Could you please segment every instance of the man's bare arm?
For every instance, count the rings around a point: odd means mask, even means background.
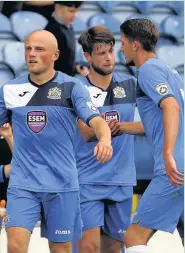
[[[178,168],[176,168],[176,163],[174,157],[173,159],[173,154],[176,141],[178,133],[179,126],[180,112],[180,108],[175,98],[171,97],[168,97],[161,102],[160,107],[163,111],[163,119],[164,135],[163,156],[165,164],[166,173],[171,183],[176,186],[183,184],[183,174],[179,172],[178,173]]]

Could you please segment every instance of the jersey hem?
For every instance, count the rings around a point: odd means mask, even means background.
[[[124,183],[118,182],[114,183],[106,182],[91,182],[79,181],[79,185],[99,185],[103,186],[103,185],[107,186],[105,185],[110,186],[136,186],[136,182],[132,183]]]
[[[25,190],[36,192],[40,192],[53,193],[64,192],[79,191],[79,188],[71,188],[55,189],[36,189],[28,187],[17,185],[10,185],[9,184],[8,189],[14,187]]]

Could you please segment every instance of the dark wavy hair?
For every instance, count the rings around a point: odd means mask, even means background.
[[[154,52],[155,47],[159,37],[159,33],[157,28],[154,23],[147,19],[131,19],[126,21],[120,26],[120,28],[121,32],[131,41],[139,41],[145,51],[152,52]]]
[[[112,44],[113,47],[115,44],[115,39],[113,33],[103,26],[95,26],[83,32],[78,39],[78,43],[82,46],[83,52],[87,52],[90,54],[91,54],[96,44],[101,43]]]

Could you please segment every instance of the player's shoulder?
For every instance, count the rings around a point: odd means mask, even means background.
[[[12,79],[5,83],[4,86],[9,85],[19,85],[24,84],[29,82],[28,78],[28,74],[25,74],[25,75]]]
[[[120,83],[124,81],[128,81],[131,82],[136,83],[137,79],[133,76],[131,75],[118,72],[113,72],[112,77],[113,75],[113,82],[115,82]]]
[[[167,67],[166,63],[161,60],[160,60],[156,58],[152,58],[148,60],[138,69],[139,74],[140,73],[146,73],[144,74],[149,73],[147,74],[152,73],[154,72],[152,71],[167,71]]]
[[[81,79],[80,81],[78,78],[70,76],[62,72],[58,71],[57,74],[57,76],[55,80],[59,85],[64,86],[73,87],[77,85],[78,87],[78,85],[82,85]]]

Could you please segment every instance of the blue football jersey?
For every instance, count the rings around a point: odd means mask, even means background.
[[[134,136],[126,134],[112,138],[113,155],[110,161],[102,164],[94,157],[92,152],[97,142],[85,142],[82,138],[79,132],[77,133],[76,152],[76,159],[79,176],[79,184],[118,185],[122,186],[127,185],[135,185],[136,181],[136,175],[134,159]],[[107,90],[103,90],[93,85],[87,77],[81,78],[86,88],[89,92],[93,104],[99,109],[100,113],[104,113],[105,120],[108,121],[115,118],[121,122],[128,122],[133,121],[134,117],[136,97],[136,82],[134,77],[122,74],[113,73],[111,82]]]
[[[137,102],[138,109],[145,129],[146,135],[148,139],[152,146],[152,150],[155,162],[154,169],[155,174],[165,174],[165,167],[163,159],[163,142],[164,138],[163,119],[163,112],[160,108],[160,104],[165,98],[170,97],[174,97],[177,101],[180,108],[180,114],[179,129],[177,138],[173,154],[175,159],[178,171],[184,172],[184,107],[183,90],[179,89],[183,86],[183,81],[176,71],[171,69],[163,62],[157,59],[151,58],[142,65],[138,70]]]
[[[88,124],[89,120],[98,115],[99,115],[98,109],[93,106],[88,93],[81,81],[57,71],[53,79],[42,85],[37,85],[30,80],[29,75],[22,76],[13,80],[1,87],[0,92],[0,125],[3,125],[7,120],[7,111],[10,110],[12,114],[12,123],[14,138],[14,145],[13,156],[11,164],[11,173],[9,186],[22,188],[39,192],[73,191],[78,189],[78,180],[74,150],[76,127],[76,118],[78,117]]]

